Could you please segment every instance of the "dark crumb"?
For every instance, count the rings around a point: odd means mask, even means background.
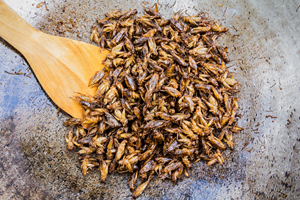
[[[267,115],[266,118],[273,118],[273,119],[277,118],[277,117],[269,115]]]
[[[300,7],[300,4],[296,10],[296,13]]]

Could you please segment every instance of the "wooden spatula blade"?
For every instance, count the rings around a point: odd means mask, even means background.
[[[50,97],[59,107],[72,116],[78,118],[82,118],[82,109],[74,97],[76,92],[89,95],[94,95],[95,89],[88,87],[89,79],[98,71],[103,69],[103,61],[109,52],[96,46],[89,44],[65,38],[48,35],[36,30],[32,27],[14,11],[1,0],[0,1],[0,36],[2,37],[22,53],[25,57],[30,65],[43,88]]]

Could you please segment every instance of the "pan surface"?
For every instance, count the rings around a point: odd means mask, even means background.
[[[243,1],[225,0],[159,0],[159,9],[165,18],[172,16],[174,12],[184,9],[189,14],[195,14],[201,11],[207,11],[212,19],[219,20],[222,25],[229,28],[228,33],[219,40],[221,44],[228,45],[231,61],[228,65],[241,85],[239,96],[241,118],[238,124],[246,129],[235,136],[235,151],[225,153],[227,160],[223,166],[219,165],[208,167],[202,162],[197,163],[190,172],[191,178],[182,178],[176,186],[170,181],[151,181],[152,187],[148,187],[139,199],[300,199],[300,182],[299,178],[300,166],[300,100],[300,1],[279,0],[275,1],[261,0]],[[63,113],[57,114],[57,108],[48,98],[38,83],[30,68],[22,56],[8,44],[0,38],[0,199],[131,199],[131,193],[127,185],[128,175],[110,175],[106,183],[100,183],[100,175],[98,171],[91,172],[84,178],[80,170],[80,165],[74,153],[67,151],[64,138],[67,128],[62,125],[64,120],[69,117]],[[39,6],[40,0],[6,0],[5,2],[37,29],[50,34],[89,42],[90,27],[96,23],[95,19],[114,9],[121,8],[125,10],[136,8],[142,12],[142,0],[113,0],[109,1],[99,0],[47,0],[45,5]],[[6,72],[19,72],[24,73],[20,75],[12,75]],[[157,1],[149,1],[149,5],[153,5]]]

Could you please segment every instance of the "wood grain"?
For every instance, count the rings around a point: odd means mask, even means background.
[[[95,72],[103,69],[103,61],[109,52],[96,46],[74,40],[54,36],[43,33],[35,29],[31,26],[14,11],[1,0],[0,1],[0,36],[22,53],[27,60],[43,88],[54,102],[62,109],[73,117],[80,118],[82,117],[82,111],[81,107],[74,98],[73,98],[76,92],[92,95],[95,93],[94,89],[88,87],[89,80],[95,73]]]

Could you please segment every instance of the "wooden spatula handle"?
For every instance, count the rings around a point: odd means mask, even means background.
[[[37,37],[39,32],[31,26],[13,10],[2,0],[0,0],[0,37],[1,37],[17,49],[22,53],[26,53],[26,49],[30,48],[30,44],[32,43],[32,39]]]

